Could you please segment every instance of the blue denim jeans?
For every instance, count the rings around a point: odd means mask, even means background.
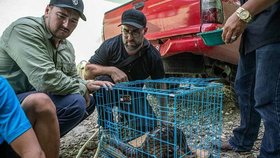
[[[79,94],[59,95],[46,94],[51,98],[56,107],[56,110],[59,123],[60,131],[60,137],[64,136],[66,134],[72,129],[77,126],[80,122],[89,116],[94,111],[95,107],[95,102],[93,97],[91,97],[90,107],[89,105],[86,109],[86,102],[83,96]],[[17,94],[17,96],[21,102],[29,95],[33,93],[38,93],[35,91],[30,91],[32,92],[28,92]]]
[[[236,151],[249,151],[253,148],[254,143],[257,138],[261,120],[263,120],[265,130],[261,146],[259,158],[280,158],[280,43],[277,43],[264,46],[260,48],[256,49],[256,51],[245,55],[241,53],[235,84],[235,90],[239,100],[241,121],[239,127],[233,130],[233,137],[228,141]]]

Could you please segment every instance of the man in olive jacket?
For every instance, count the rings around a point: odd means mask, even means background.
[[[86,81],[81,79],[77,74],[75,62],[75,54],[73,46],[66,38],[70,36],[78,24],[80,18],[85,21],[87,17],[83,14],[84,6],[82,0],[51,0],[48,6],[46,7],[44,16],[40,17],[27,17],[21,18],[12,23],[3,33],[0,40],[0,75],[6,78],[15,91],[23,107],[34,103],[28,101],[35,96],[42,93],[51,99],[55,106],[59,124],[60,136],[64,135],[73,128],[86,117],[93,112],[95,107],[93,99],[89,94],[102,86],[111,87],[112,83],[105,81]]]

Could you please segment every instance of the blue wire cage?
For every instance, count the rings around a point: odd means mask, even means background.
[[[120,157],[151,158],[149,157],[166,158],[197,157],[220,157],[220,151],[222,127],[222,107],[223,93],[222,89],[223,85],[215,82],[215,79],[189,78],[165,78],[156,80],[143,80],[121,83],[114,86],[113,90],[108,90],[102,89],[95,93],[99,117],[98,122],[100,126],[100,144],[102,151],[104,157]]]

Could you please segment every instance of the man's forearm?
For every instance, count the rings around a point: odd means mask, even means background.
[[[278,1],[279,0],[249,0],[241,6],[243,7],[243,8],[249,11],[252,16],[254,16],[261,12],[272,5]]]
[[[87,64],[86,67],[85,76],[84,76],[86,80],[90,79],[94,79],[96,76],[103,75],[107,75],[111,76],[112,72],[114,67],[109,66],[105,66],[94,64]]]

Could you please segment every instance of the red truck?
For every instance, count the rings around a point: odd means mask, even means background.
[[[103,27],[103,41],[120,33],[120,28],[116,26],[120,24],[121,15],[125,10],[133,8],[140,10],[146,15],[148,31],[145,36],[160,52],[163,60],[166,73],[171,75],[194,74],[200,74],[210,76],[222,77],[230,81],[234,77],[233,73],[236,69],[236,65],[239,59],[239,55],[238,51],[240,39],[231,44],[215,46],[206,46],[198,33],[214,30],[221,28],[228,17],[236,10],[239,5],[239,0],[132,0],[118,7],[106,12],[104,16]]]

